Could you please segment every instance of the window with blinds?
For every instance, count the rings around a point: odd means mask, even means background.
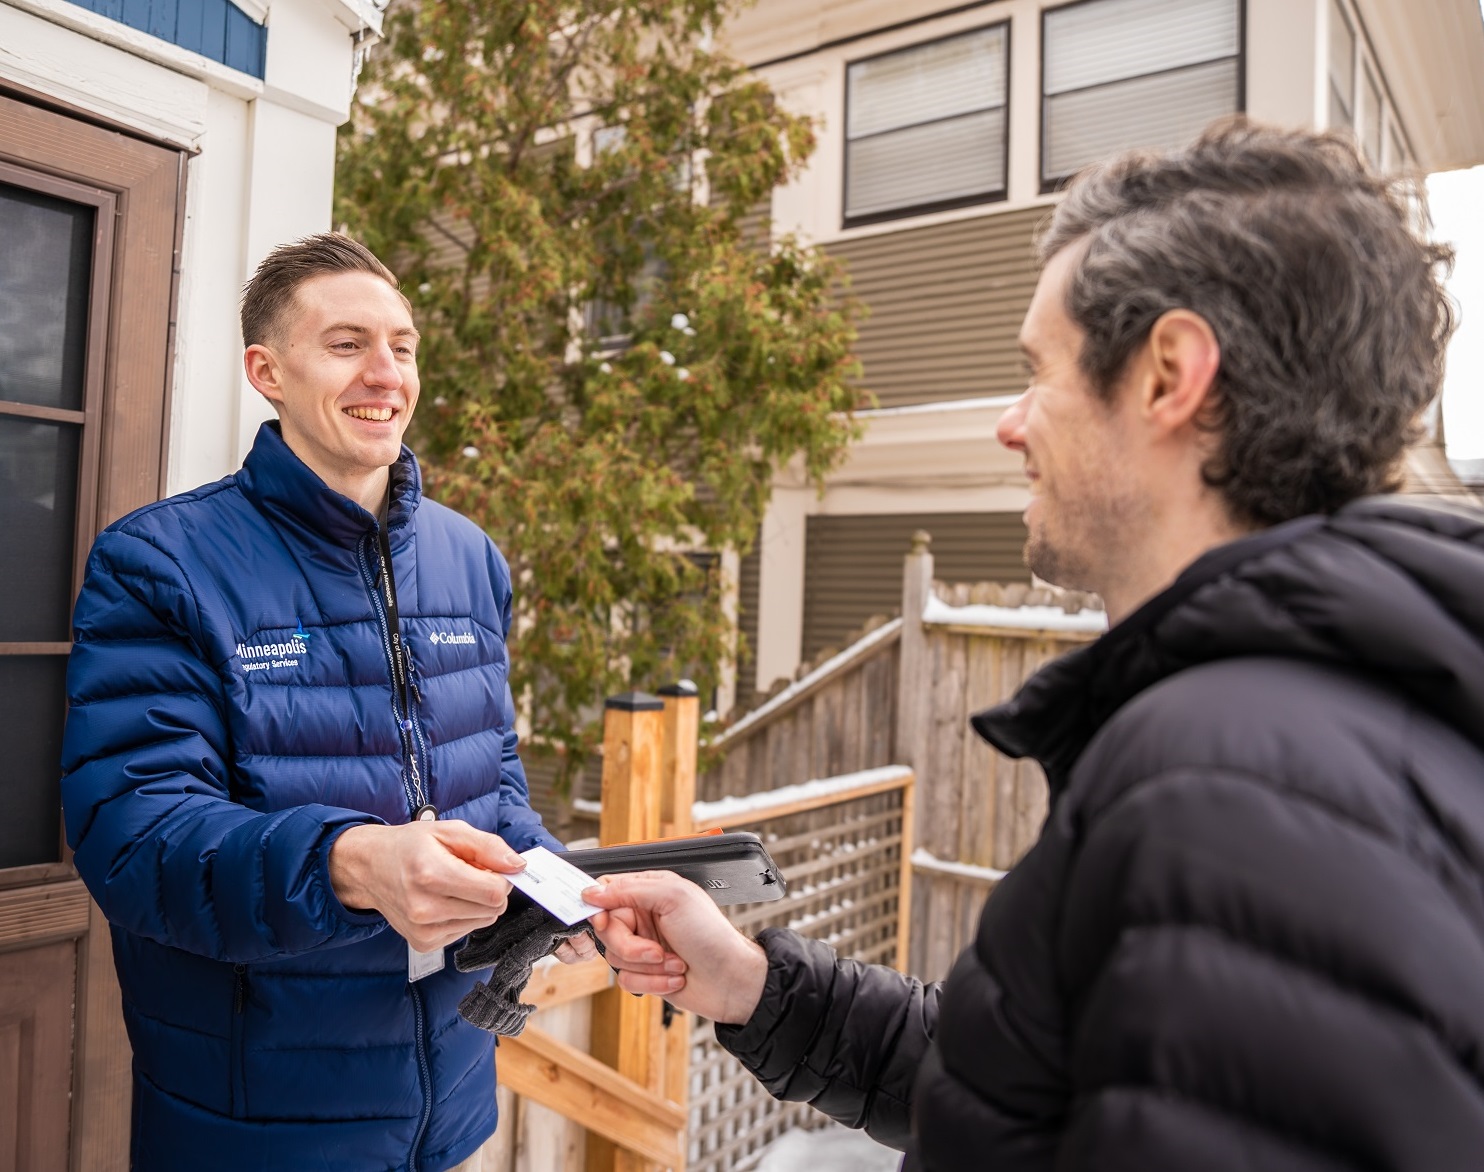
[[[1042,189],[1048,191],[1090,163],[1131,148],[1171,148],[1188,141],[1214,119],[1242,108],[1242,57],[1241,0],[1086,0],[1042,13]]]
[[[1329,121],[1330,129],[1354,127],[1355,54],[1357,37],[1341,4],[1331,0],[1329,10]]]
[[[852,63],[847,67],[844,218],[846,226],[1004,198],[1006,183],[1008,25],[1003,23]]]

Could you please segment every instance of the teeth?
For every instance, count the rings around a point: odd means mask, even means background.
[[[355,418],[371,421],[390,421],[395,413],[389,408],[349,407],[344,409],[345,413]]]

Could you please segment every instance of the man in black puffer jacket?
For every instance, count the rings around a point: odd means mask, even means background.
[[[1416,237],[1404,193],[1368,172],[1348,140],[1227,123],[1177,154],[1123,156],[1076,180],[1041,243],[1045,268],[1021,334],[1031,387],[1000,425],[1000,440],[1023,454],[1032,487],[1027,561],[1042,578],[1103,593],[1113,625],[1104,638],[1045,667],[1009,703],[974,717],[975,729],[1000,751],[1041,761],[1052,791],[1041,839],[989,898],[974,942],[940,986],[837,958],[824,944],[777,930],[753,943],[729,928],[699,890],[661,875],[627,876],[594,893],[599,931],[630,990],[660,993],[719,1022],[718,1035],[778,1097],[804,1101],[909,1153],[907,1164],[931,1170],[1194,1172],[1475,1172],[1484,1167],[1484,518],[1475,509],[1428,507],[1388,494],[1417,420],[1435,398],[1452,317],[1439,281],[1449,253]]]

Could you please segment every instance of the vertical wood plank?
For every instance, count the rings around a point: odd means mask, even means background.
[[[665,836],[689,834],[692,828],[692,809],[696,799],[699,728],[699,699],[696,686],[688,680],[661,689],[659,694],[663,708],[660,784],[660,833]]]
[[[516,1138],[514,1172],[549,1172],[554,1169],[576,1169],[583,1166],[587,1133],[579,1121],[571,1120],[556,1111],[524,1098],[517,1098],[518,1122],[513,1131]],[[542,1010],[532,1018],[530,1024],[560,1041],[566,1042],[585,1052],[590,1048],[591,1001],[583,999]]]
[[[927,642],[934,677],[929,692],[932,707],[926,715],[928,738],[922,752],[926,762],[916,775],[921,779],[923,811],[927,823],[921,829],[922,843],[938,858],[952,861],[959,857],[962,725],[964,721],[963,702],[962,636],[939,630],[928,633]]]
[[[995,773],[995,833],[993,866],[1007,870],[1018,856],[1016,839],[1015,806],[1018,783],[1018,766],[1016,761],[998,755]],[[1013,694],[1023,677],[1024,652],[1022,639],[1003,639],[998,692],[1001,700]]]
[[[609,698],[605,705],[600,845],[609,845],[655,838],[659,835],[664,722],[664,704],[657,698],[640,691]],[[594,997],[592,1028],[592,1055],[639,1084],[654,1090],[659,1082],[659,1001],[635,997],[616,987]],[[600,1136],[588,1135],[584,1164],[589,1172],[646,1172],[647,1163]]]
[[[80,1044],[75,1084],[83,1097],[75,1125],[73,1167],[81,1172],[123,1172],[128,1166],[131,1130],[130,1114],[132,1053],[123,1022],[121,996],[114,967],[110,931],[102,911],[93,903],[89,910],[89,932],[78,944],[79,979],[76,1028]]]
[[[497,1083],[496,1097],[498,1117],[497,1131],[481,1149],[485,1167],[482,1172],[516,1172],[516,1140],[519,1124],[518,1098],[510,1089],[501,1083]]]
[[[612,845],[655,838],[659,831],[659,799],[663,728],[663,704],[658,698],[639,691],[610,698],[605,706],[601,795],[600,845]]]
[[[931,660],[922,616],[932,590],[933,557],[930,551],[931,536],[923,530],[913,534],[911,551],[904,560],[902,602],[902,631],[900,636],[895,744],[898,760],[913,769],[921,786],[930,787],[934,781],[927,771],[928,708],[932,693]]]
[[[660,690],[664,709],[664,741],[661,776],[661,824],[665,835],[682,835],[692,833],[699,743],[699,698],[694,684],[683,681]],[[688,1103],[691,1039],[691,1015],[669,1008],[661,1011],[662,1030],[661,1069],[658,1089],[672,1102],[684,1108]]]
[[[895,965],[899,972],[908,973],[912,937],[913,875],[911,859],[915,837],[915,813],[916,791],[915,778],[909,778],[901,791],[901,825],[900,868],[898,898],[898,917]]]
[[[989,705],[994,683],[996,640],[969,637],[966,641],[964,722],[961,729],[962,755],[960,790],[960,822],[962,827],[959,860],[978,865],[988,865],[992,862],[994,842],[994,751],[973,729],[967,717]]]
[[[70,939],[0,954],[0,1004],[6,1008],[0,1024],[0,1167],[23,1172],[64,1172],[69,1162],[70,1088],[72,1081],[72,1044],[77,945]]]

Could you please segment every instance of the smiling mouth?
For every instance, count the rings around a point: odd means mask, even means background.
[[[343,409],[344,413],[354,418],[369,421],[385,422],[391,420],[395,413],[393,408],[358,407],[348,407]]]

